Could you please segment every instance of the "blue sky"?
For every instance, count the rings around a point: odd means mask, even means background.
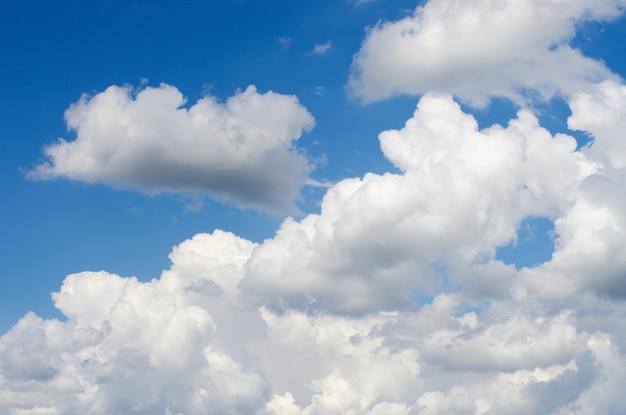
[[[113,85],[170,84],[176,86],[192,103],[208,92],[223,100],[252,83],[262,90],[296,95],[317,120],[315,129],[302,137],[300,145],[317,158],[326,157],[312,177],[329,181],[390,168],[378,150],[377,133],[389,126],[400,127],[415,105],[414,99],[383,105],[364,107],[347,99],[344,88],[351,59],[362,41],[365,27],[373,25],[380,19],[403,16],[412,2],[356,6],[346,2],[277,2],[267,5],[251,2],[206,3],[130,2],[68,2],[62,5],[11,1],[2,3],[2,48],[5,62],[2,79],[3,183],[9,196],[3,204],[3,262],[11,289],[2,291],[2,329],[7,330],[27,309],[47,315],[54,312],[48,297],[67,273],[107,269],[122,275],[151,279],[169,265],[167,256],[172,246],[197,233],[220,228],[257,241],[272,236],[283,217],[252,210],[240,210],[205,198],[203,208],[196,212],[184,211],[191,200],[187,195],[148,195],[126,190],[113,190],[101,185],[89,186],[65,180],[39,182],[26,180],[23,173],[43,158],[42,147],[61,137],[71,139],[63,119],[64,110],[84,93],[93,94]],[[322,191],[307,187],[303,192],[303,211],[314,211]],[[331,47],[324,55],[311,54],[315,47],[331,41]],[[316,87],[324,88],[325,95],[316,95]],[[281,40],[291,39],[286,46]]]
[[[235,413],[291,414],[334,413],[544,413],[549,414],[622,413],[626,403],[619,393],[626,384],[626,340],[623,329],[626,265],[625,122],[626,105],[623,1],[514,1],[376,0],[168,2],[0,0],[0,172],[4,195],[0,207],[0,262],[4,287],[0,297],[0,391],[0,413],[200,413],[208,406]],[[382,382],[360,380],[364,370],[377,371]],[[172,387],[165,379],[172,373],[189,381]],[[80,399],[69,398],[64,387],[73,381]],[[509,388],[511,395],[484,393]],[[40,386],[25,389],[27,379]]]

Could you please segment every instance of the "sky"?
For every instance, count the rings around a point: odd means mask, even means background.
[[[0,181],[4,195],[0,203],[0,415],[71,414],[163,414],[356,415],[623,414],[626,409],[626,195],[626,95],[626,0],[367,0],[182,2],[105,0],[52,2],[29,0],[0,0]]]

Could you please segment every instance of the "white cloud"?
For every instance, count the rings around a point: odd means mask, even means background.
[[[462,112],[449,96],[427,95],[420,102],[414,115],[402,129],[383,132],[380,136],[382,151],[404,174],[368,175],[362,178],[345,180],[330,188],[323,200],[320,215],[310,215],[299,222],[286,220],[273,239],[267,241],[255,251],[248,265],[248,276],[242,283],[243,292],[250,300],[276,308],[289,307],[330,310],[349,313],[410,306],[410,297],[421,291],[432,291],[437,283],[435,268],[444,267],[449,274],[492,258],[497,247],[507,244],[515,237],[516,228],[526,216],[558,217],[570,207],[579,182],[595,171],[596,165],[577,152],[575,139],[564,135],[552,136],[529,111],[522,110],[507,128],[496,126],[480,131],[473,117]],[[559,164],[559,171],[553,171],[554,162]]]
[[[322,55],[328,53],[332,47],[332,40],[331,42],[330,40],[325,43],[321,44],[316,44],[313,49],[311,53],[315,55]]]
[[[612,82],[605,82],[594,87],[591,92],[576,94],[571,101],[572,115],[568,122],[570,127],[588,132],[593,138],[592,144],[580,152],[600,166],[599,174],[591,176],[583,183],[573,206],[554,223],[558,236],[556,243],[557,248],[550,262],[541,267],[541,271],[550,275],[555,285],[553,290],[575,292],[590,289],[612,297],[626,298],[626,217],[626,196],[621,189],[626,183],[626,147],[622,136],[626,126],[626,86]],[[528,275],[531,293],[537,284],[544,285],[542,273]]]
[[[242,207],[254,207],[277,211],[293,210],[299,191],[312,167],[294,144],[304,131],[310,130],[314,124],[313,118],[295,97],[269,92],[260,95],[253,85],[222,103],[208,95],[188,108],[184,107],[186,100],[174,86],[162,85],[157,88],[147,87],[135,93],[130,87],[112,86],[92,97],[84,96],[65,112],[68,129],[77,132],[74,141],[61,140],[46,147],[45,152],[48,159],[28,173],[28,178],[39,179],[65,178],[91,183],[102,183],[115,187],[133,188],[147,193],[168,192],[195,192],[234,202]]]
[[[602,160],[607,168],[622,170],[626,167],[626,142],[622,138],[623,132],[626,128],[626,86],[616,82],[606,81],[595,86],[592,90],[575,94],[570,101],[572,115],[568,120],[568,125],[571,129],[585,131],[589,133],[594,140],[593,145],[584,150],[591,156]]]
[[[479,129],[475,118],[462,110],[449,93],[426,93],[403,128],[380,133],[381,150],[398,172],[366,175],[329,184],[319,213],[284,221],[274,237],[258,244],[223,231],[197,235],[171,250],[171,268],[147,283],[101,271],[68,275],[52,300],[68,321],[44,320],[30,312],[0,339],[0,413],[13,414],[205,414],[208,408],[217,413],[294,415],[367,414],[373,415],[614,414],[626,412],[626,321],[624,315],[626,260],[626,148],[623,140],[626,86],[613,80],[592,85],[566,71],[562,83],[538,86],[539,93],[565,92],[572,112],[568,125],[592,135],[592,144],[578,151],[574,138],[545,130],[530,110],[522,108],[508,124]],[[620,3],[603,1],[591,6],[578,0],[562,4],[554,2],[444,2],[433,0],[404,22],[409,31],[418,22],[428,29],[461,36],[475,23],[485,27],[484,36],[497,35],[493,53],[479,48],[482,57],[503,66],[505,75],[481,95],[471,88],[450,90],[476,102],[492,94],[515,94],[515,88],[540,85],[512,82],[520,74],[511,66],[511,46],[533,67],[545,68],[560,52],[599,68],[564,45],[580,17],[599,19],[614,15]],[[236,132],[245,126],[286,126],[281,140],[269,144],[292,155],[290,144],[313,119],[293,98],[247,90],[222,105],[207,97],[188,109],[181,109],[182,97],[173,87],[143,90],[133,98],[128,90],[116,88],[80,102],[68,112],[68,125],[77,127],[78,140],[53,147],[64,158],[63,150],[93,146],[81,138],[81,128],[95,129],[97,115],[113,119],[100,107],[106,99],[120,98],[105,106],[128,116],[144,92],[169,104],[163,112],[191,122],[195,114],[222,114]],[[554,222],[555,245],[552,257],[543,264],[519,269],[496,259],[496,249],[513,241],[518,227],[529,217],[545,217]],[[266,101],[287,108],[270,121],[262,110]],[[390,28],[398,24],[384,24],[371,32],[364,46]],[[461,15],[477,19],[462,27],[452,25]],[[53,175],[54,163],[40,166],[38,172]],[[124,116],[106,128],[127,128]],[[476,72],[465,67],[470,85]],[[100,162],[105,148],[96,146]],[[479,43],[469,35],[467,46]]]
[[[273,238],[257,244],[223,231],[197,235],[174,248],[170,256],[173,265],[158,278],[144,283],[104,272],[85,272],[68,276],[52,300],[68,321],[43,320],[30,312],[0,339],[0,413],[167,413],[201,414],[209,407],[221,413],[262,414],[434,414],[621,413],[626,407],[621,392],[626,385],[626,324],[623,319],[624,231],[624,168],[614,161],[620,159],[623,86],[608,82],[572,99],[572,124],[594,135],[594,144],[577,152],[573,137],[549,134],[530,111],[522,109],[506,126],[495,125],[483,130],[449,95],[426,94],[403,128],[380,133],[382,151],[401,173],[371,174],[330,185],[319,212],[298,220],[287,218]],[[510,242],[525,218],[540,215],[554,220],[557,239],[553,259],[534,267],[517,270],[495,259],[495,248]]]
[[[379,325],[396,320],[394,315],[382,315],[353,320],[329,316],[310,316],[297,312],[289,312],[280,316],[265,310],[263,314],[268,327],[269,340],[257,351],[268,367],[264,369],[275,388],[275,395],[268,405],[269,408],[296,408],[289,396],[299,396],[305,409],[297,408],[305,414],[326,413],[351,413],[366,413],[373,407],[382,402],[411,400],[416,388],[420,387],[420,367],[418,363],[419,353],[412,348],[384,345],[384,337],[377,333]],[[294,364],[298,366],[298,372],[287,369]],[[281,414],[280,410],[274,409],[272,413]],[[290,356],[285,360],[280,360],[282,356]]]
[[[613,0],[590,1],[578,0],[565,2],[554,0],[510,1],[487,0],[432,0],[416,8],[414,15],[395,22],[383,22],[370,29],[361,49],[354,57],[349,86],[354,95],[367,103],[400,94],[423,94],[432,90],[451,93],[477,106],[485,105],[491,96],[504,96],[520,101],[536,96],[546,99],[558,94],[568,95],[585,89],[589,82],[597,82],[616,77],[600,62],[587,58],[568,44],[575,34],[576,25],[588,20],[603,20],[618,17],[626,2]]]
[[[0,413],[36,413],[37,408],[44,413],[132,413],[136,414],[173,413],[196,414],[206,413],[206,407],[221,413],[249,413],[264,402],[265,384],[260,374],[248,371],[242,362],[236,362],[222,348],[228,339],[228,334],[217,334],[217,330],[229,328],[218,328],[219,311],[215,320],[206,310],[219,307],[220,298],[230,295],[241,267],[236,262],[239,255],[247,255],[253,244],[223,232],[217,232],[212,235],[198,235],[172,251],[172,259],[178,262],[158,280],[144,283],[104,272],[85,272],[68,276],[58,293],[53,294],[55,305],[68,319],[65,323],[55,320],[45,321],[30,313],[0,339]],[[211,282],[222,291],[208,291],[203,283]],[[241,330],[251,330],[250,325]]]

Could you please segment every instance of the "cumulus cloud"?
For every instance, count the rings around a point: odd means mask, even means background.
[[[580,149],[572,136],[550,133],[529,109],[523,108],[506,124],[483,128],[446,92],[425,93],[403,128],[384,131],[378,136],[383,154],[395,166],[394,172],[364,175],[329,184],[318,213],[284,220],[274,237],[257,244],[222,230],[199,234],[173,248],[170,268],[149,282],[100,271],[68,275],[52,300],[66,320],[45,320],[29,312],[0,339],[0,414],[203,414],[207,412],[270,415],[367,414],[371,415],[616,414],[626,411],[626,326],[624,303],[626,296],[626,148],[623,141],[626,87],[613,79],[565,92],[572,113],[567,125],[591,135],[591,143]],[[567,41],[576,18],[610,18],[619,8],[619,2],[599,2],[592,11],[583,1],[561,5],[565,19],[555,15],[556,3],[516,2],[478,2],[458,2],[455,9],[433,0],[404,23],[437,17],[443,28],[474,4],[475,18],[485,24],[486,34],[502,31],[502,48],[493,55],[506,67],[508,47],[514,39],[521,53],[553,41]],[[554,252],[545,263],[520,268],[498,261],[497,248],[511,243],[525,220],[541,216],[554,223]],[[312,120],[293,98],[268,94],[303,116],[283,132],[284,143],[290,142]],[[186,111],[178,103],[169,109],[186,120],[206,105],[234,112],[207,97]],[[549,63],[563,45],[554,43],[535,57]],[[482,19],[509,16],[513,9],[523,14],[510,29],[511,21]],[[126,106],[140,101],[127,91],[115,89]],[[521,23],[538,18],[537,33],[528,33]],[[366,44],[392,24],[383,24],[369,34]],[[249,89],[231,100],[251,94],[255,100],[266,96]],[[54,170],[56,162],[39,167],[39,175]],[[267,123],[261,106],[250,111]],[[79,102],[86,107],[108,94]],[[157,96],[172,88],[146,89]],[[535,36],[529,43],[511,35]],[[89,116],[75,124],[89,126]],[[92,116],[88,110],[69,110]],[[483,94],[501,94],[487,88]]]
[[[626,298],[626,217],[625,213],[626,199],[622,191],[618,190],[626,181],[626,149],[623,138],[626,109],[626,86],[608,81],[595,86],[591,92],[576,94],[571,101],[572,114],[568,121],[571,128],[587,131],[594,141],[581,151],[587,158],[596,160],[601,170],[586,180],[578,193],[575,204],[562,216],[555,223],[557,249],[551,261],[540,269],[553,277],[556,285],[562,290],[569,286],[569,291],[591,289],[612,297]],[[533,281],[537,276],[529,276],[528,280]]]
[[[475,119],[462,111],[450,96],[428,95],[421,100],[415,113],[402,129],[383,132],[380,136],[382,151],[404,174],[368,174],[361,179],[347,179],[330,188],[323,200],[320,215],[310,215],[298,222],[290,220],[284,222],[275,237],[258,248],[248,264],[248,277],[242,284],[244,295],[267,306],[332,310],[336,312],[366,312],[412,305],[411,296],[435,289],[436,268],[446,267],[450,273],[493,259],[496,248],[512,241],[522,220],[530,216],[557,218],[572,206],[575,191],[582,180],[596,171],[597,165],[577,152],[574,138],[560,134],[553,136],[539,125],[536,117],[524,109],[505,128],[498,125],[479,131]],[[553,170],[555,161],[560,165],[558,173]]]
[[[206,96],[187,109],[185,97],[174,87],[164,84],[157,88],[149,87],[134,92],[130,87],[113,86],[91,97],[85,95],[65,112],[67,127],[76,133],[76,139],[69,141],[62,139],[44,148],[47,160],[27,173],[28,178],[46,180],[60,177],[90,183],[103,183],[111,186],[136,189],[147,193],[170,192],[194,192],[233,202],[240,206],[261,208],[273,211],[293,211],[294,204],[312,166],[295,144],[303,132],[313,128],[314,119],[295,97],[272,92],[260,93],[252,85],[221,103],[214,97]]]
[[[274,237],[258,244],[223,231],[197,235],[172,249],[170,268],[151,281],[142,282],[101,271],[69,275],[52,299],[67,321],[43,320],[30,312],[0,339],[0,411],[7,413],[128,413],[201,414],[209,408],[221,413],[260,414],[435,414],[620,413],[626,406],[621,392],[626,384],[626,325],[623,321],[624,229],[625,200],[620,191],[624,183],[620,137],[623,85],[607,82],[573,98],[570,124],[593,135],[592,144],[578,151],[573,137],[547,132],[530,111],[523,109],[506,126],[494,125],[484,129],[448,95],[427,94],[403,128],[380,133],[382,152],[401,172],[347,179],[329,187],[319,212],[298,220],[287,218]],[[496,260],[495,249],[510,242],[526,217],[544,216],[555,222],[556,244],[552,258],[543,264],[519,269]]]
[[[431,0],[417,7],[413,15],[394,22],[382,22],[369,30],[360,50],[354,57],[349,84],[350,91],[362,101],[370,102],[401,94],[419,95],[431,91],[449,92],[477,106],[484,106],[491,96],[501,96],[523,101],[529,97],[547,99],[555,95],[570,95],[585,89],[590,82],[599,82],[609,78],[616,78],[604,64],[586,57],[569,44],[575,34],[577,25],[587,21],[607,20],[619,16],[626,2],[616,0],[589,1],[579,0],[564,3],[556,0],[508,1],[491,0],[465,1]]]
[[[2,413],[72,413],[201,414],[208,408],[220,413],[250,413],[264,402],[265,384],[261,374],[247,370],[244,363],[235,361],[221,349],[227,342],[228,334],[217,334],[220,301],[227,301],[242,271],[242,263],[237,258],[246,258],[254,244],[218,230],[212,235],[198,235],[177,247],[172,253],[173,266],[159,279],[144,283],[104,272],[86,272],[70,275],[66,278],[59,292],[53,294],[55,306],[67,317],[67,321],[46,321],[29,313],[0,339],[0,391],[0,408]],[[31,346],[23,348],[26,341]]]

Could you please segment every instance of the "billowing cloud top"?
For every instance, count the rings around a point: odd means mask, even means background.
[[[506,129],[498,126],[479,132],[476,121],[447,96],[427,95],[420,102],[414,115],[402,130],[386,131],[379,136],[384,154],[405,174],[367,175],[361,179],[347,179],[329,190],[323,201],[321,215],[310,215],[299,223],[287,220],[274,238],[257,249],[249,264],[248,277],[242,286],[246,294],[269,306],[332,310],[336,312],[365,312],[403,308],[415,289],[425,289],[433,276],[428,268],[434,264],[465,268],[485,257],[492,257],[496,248],[511,241],[521,220],[529,216],[556,217],[571,206],[574,191],[581,181],[596,170],[597,166],[576,151],[576,142],[572,137],[561,135],[552,137],[529,111],[521,111]],[[559,172],[553,172],[554,162],[559,163]]]
[[[603,20],[618,17],[626,3],[622,0],[574,0],[565,2],[556,0],[507,1],[493,0],[468,1],[463,0],[431,0],[416,9],[413,15],[395,22],[383,22],[370,29],[361,49],[354,57],[349,85],[351,91],[359,99],[369,102],[400,94],[422,94],[432,90],[451,93],[477,106],[484,106],[490,96],[501,96],[523,101],[530,90],[534,96],[549,98],[557,94],[568,95],[582,90],[591,82],[599,82],[613,76],[602,63],[589,59],[568,44],[575,34],[576,24],[586,20]]]
[[[157,88],[148,87],[135,93],[130,87],[112,86],[92,97],[84,96],[64,113],[69,128],[77,133],[74,141],[61,140],[44,148],[49,161],[37,166],[27,174],[32,179],[48,179],[60,177],[91,183],[102,183],[116,187],[128,187],[148,193],[167,192],[197,192],[234,202],[240,206],[262,208],[273,211],[292,211],[300,189],[311,169],[307,160],[294,146],[294,141],[314,126],[314,119],[295,97],[269,92],[261,94],[252,86],[228,99],[223,105],[209,95],[188,108],[184,108],[185,98],[175,87],[164,84]]]

